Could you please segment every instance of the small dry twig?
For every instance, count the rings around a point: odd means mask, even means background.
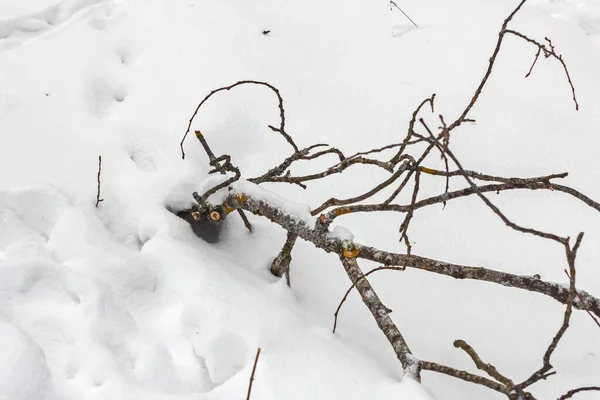
[[[473,121],[466,117],[477,101],[491,74],[506,34],[511,34],[520,38],[534,45],[538,48],[534,61],[526,77],[529,76],[539,56],[540,52],[543,52],[546,58],[552,57],[559,61],[565,71],[571,89],[576,111],[579,107],[575,94],[575,89],[566,65],[561,55],[557,54],[550,40],[546,38],[549,44],[548,47],[529,37],[519,32],[508,29],[508,25],[513,18],[520,10],[527,0],[521,0],[518,5],[504,21],[498,35],[498,39],[492,55],[489,59],[488,67],[479,85],[472,96],[470,101],[459,117],[452,123],[448,126],[448,130],[451,131],[465,122]]]
[[[222,91],[228,91],[238,86],[245,85],[254,85],[265,86],[275,93],[278,99],[280,114],[280,127],[275,127],[269,124],[269,128],[275,132],[280,133],[293,148],[298,152],[298,148],[291,137],[285,132],[285,110],[283,104],[283,99],[280,94],[279,90],[272,85],[266,82],[249,80],[243,80],[228,86],[218,88],[212,91],[199,103],[190,119],[185,133],[180,143],[180,147],[182,155],[182,159],[185,159],[185,153],[183,148],[183,144],[187,136],[191,129],[192,124],[202,105],[215,94]]]
[[[600,386],[591,386],[587,387],[582,387],[568,391],[567,393],[561,396],[558,400],[566,400],[570,398],[577,393],[587,391],[600,391]]]
[[[249,382],[248,390],[247,395],[247,399],[245,400],[250,400],[252,387],[254,379],[254,377],[257,365],[261,350],[260,346],[257,350],[251,375]]]
[[[101,181],[100,176],[101,178],[101,166],[102,160],[100,155],[98,158],[98,164],[97,183],[97,194],[95,207],[98,208],[100,202],[104,201],[105,200],[100,198]]]
[[[392,0],[390,0],[389,4],[390,6],[390,10],[392,10],[392,6],[399,10],[415,27],[418,27],[416,23]]]

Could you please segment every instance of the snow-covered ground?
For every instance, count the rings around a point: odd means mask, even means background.
[[[331,332],[334,312],[349,283],[338,259],[300,241],[293,252],[291,289],[270,274],[267,267],[284,242],[285,232],[267,221],[253,217],[254,232],[248,235],[238,218],[227,218],[221,242],[210,245],[195,237],[188,224],[168,211],[191,206],[191,193],[207,186],[208,159],[195,139],[186,140],[186,159],[182,161],[178,145],[195,105],[213,89],[244,79],[265,80],[279,88],[285,100],[287,130],[300,146],[325,141],[349,153],[401,140],[414,107],[435,91],[437,111],[453,119],[466,106],[487,65],[501,23],[518,1],[396,1],[420,26],[416,28],[385,0],[254,0],[2,0],[0,8],[0,399],[244,399],[257,347],[262,347],[251,399],[501,399],[494,391],[424,371],[422,385],[400,378],[400,365],[357,294],[351,295],[340,316],[336,335]],[[529,44],[507,37],[492,77],[472,115],[478,122],[460,128],[452,135],[452,148],[466,167],[492,174],[532,176],[569,171],[568,184],[600,200],[598,157],[600,114],[600,3],[596,0],[530,0],[513,21],[513,27],[539,39],[549,36],[568,65],[580,105],[575,112],[563,68],[553,60],[540,58],[531,77],[523,80],[536,52]],[[458,281],[417,271],[381,272],[370,278],[417,357],[476,372],[467,356],[452,346],[453,339],[464,338],[489,362],[518,381],[540,366],[543,352],[560,324],[564,307],[552,299],[485,283]],[[511,231],[474,197],[417,211],[410,231],[415,254],[470,265],[481,265],[520,274],[539,274],[546,280],[566,283],[564,251],[556,244]],[[215,96],[201,111],[193,127],[201,129],[217,154],[230,153],[245,177],[263,172],[289,154],[287,144],[266,127],[278,121],[277,101],[267,89],[249,86]],[[600,296],[600,214],[561,193],[519,192],[492,197],[516,221],[567,236],[587,232],[578,259],[578,287]],[[600,333],[586,313],[577,311],[552,361],[559,374],[537,384],[532,391],[541,399],[554,398],[572,388],[600,382]],[[267,187],[296,202],[316,206],[329,197],[357,194],[380,175],[359,169],[350,176],[312,183],[307,191],[291,186]],[[338,221],[353,231],[358,242],[400,252],[397,215],[357,215]],[[98,155],[102,155],[102,203],[95,209]],[[442,180],[422,188],[422,196],[443,190]],[[596,393],[578,394],[580,400],[598,398]]]

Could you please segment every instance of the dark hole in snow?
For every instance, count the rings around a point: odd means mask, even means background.
[[[192,210],[181,210],[175,214],[189,223],[194,233],[200,238],[209,243],[215,243],[219,242],[221,228],[221,224],[212,222],[208,220],[201,218],[197,220],[193,218],[192,214]]]

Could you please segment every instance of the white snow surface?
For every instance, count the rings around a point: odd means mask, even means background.
[[[220,243],[209,244],[196,237],[187,222],[172,214],[193,204],[192,192],[204,190],[224,178],[208,175],[208,158],[192,134],[185,142],[186,158],[182,161],[178,143],[198,102],[213,89],[244,79],[265,80],[279,88],[285,102],[287,130],[301,147],[326,142],[350,154],[401,140],[414,107],[435,91],[437,111],[450,120],[464,109],[487,66],[500,26],[517,0],[396,1],[419,25],[418,29],[384,0],[288,0],[3,0],[0,4],[0,355],[0,400],[77,399],[244,399],[257,347],[261,348],[251,399],[501,399],[497,392],[424,371],[422,384],[402,378],[400,364],[357,293],[351,294],[340,314],[336,335],[331,332],[334,311],[350,283],[338,259],[301,240],[294,247],[290,288],[269,273],[269,264],[284,243],[285,231],[266,220],[250,215],[254,232],[248,233],[235,213],[225,221]],[[530,78],[524,79],[536,49],[513,38],[507,38],[491,78],[471,115],[478,120],[455,131],[450,144],[465,167],[496,175],[531,176],[568,171],[566,183],[600,200],[597,150],[600,145],[600,3],[596,0],[530,0],[510,25],[540,40],[549,36],[567,64],[582,108],[576,112],[562,67],[552,59],[539,59]],[[460,281],[410,270],[377,272],[369,278],[417,357],[478,373],[466,355],[452,346],[453,339],[464,339],[503,374],[520,381],[540,366],[543,352],[561,323],[564,306],[549,298],[482,282]],[[474,197],[416,211],[410,232],[413,253],[566,283],[564,251],[558,245],[510,230]],[[216,154],[229,153],[245,179],[262,174],[291,154],[289,144],[267,127],[280,123],[276,97],[264,87],[246,86],[215,95],[201,110],[192,129],[201,129]],[[579,287],[600,296],[600,215],[586,205],[560,193],[522,191],[491,197],[516,222],[569,236],[586,231],[577,262]],[[552,359],[558,374],[532,387],[537,398],[554,398],[574,387],[597,384],[600,373],[600,333],[586,313],[575,311],[568,332]],[[343,198],[360,194],[386,175],[372,168],[353,168],[351,173],[310,183],[306,192],[297,186],[269,184],[262,192],[242,181],[235,186],[284,207],[302,221],[311,222],[309,210],[331,197]],[[401,215],[371,213],[339,217],[335,235],[396,252],[406,251],[397,238]],[[420,197],[440,193],[444,181],[425,176]],[[98,155],[102,155],[101,202],[96,209]],[[304,162],[292,169],[295,174],[317,172],[319,165]],[[431,156],[426,165],[440,167],[439,156]],[[596,393],[581,393],[577,400],[596,399]],[[423,112],[434,127],[436,116]]]

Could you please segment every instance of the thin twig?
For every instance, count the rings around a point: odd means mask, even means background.
[[[331,198],[326,201],[321,205],[315,209],[311,211],[311,215],[317,215],[326,209],[332,206],[337,206],[351,204],[368,199],[382,190],[397,180],[408,168],[409,163],[406,163],[401,165],[399,169],[391,176],[386,180],[367,192],[361,195],[351,198],[341,200],[336,198]]]
[[[479,192],[477,186],[467,174],[463,173],[463,177],[475,192],[475,193],[507,226],[517,231],[530,234],[555,241],[564,245],[568,239],[554,234],[545,232],[530,228],[523,227],[513,222],[504,215],[497,206],[494,205],[486,196]],[[461,164],[448,147],[446,150],[446,154],[450,157],[461,172],[465,170],[464,169]],[[421,117],[420,122],[427,131],[433,140],[437,140],[423,119]]]
[[[532,72],[534,67],[536,64],[538,59],[541,52],[541,48],[538,48],[538,50],[535,57],[533,62],[528,72],[525,76],[525,78],[528,78]]]
[[[570,398],[577,393],[585,391],[600,391],[600,386],[590,386],[586,387],[582,387],[568,391],[567,393],[561,396],[558,400],[566,400]]]
[[[575,90],[574,86],[571,79],[570,74],[562,56],[562,55],[556,53],[553,45],[550,39],[546,37],[545,39],[548,43],[549,47],[535,40],[530,38],[523,34],[514,30],[506,29],[503,33],[509,33],[522,39],[538,47],[538,51],[535,58],[531,68],[529,72],[526,77],[527,77],[533,68],[533,66],[537,60],[541,50],[544,54],[545,58],[553,57],[560,62],[564,70],[569,84],[572,92],[572,97],[575,105],[575,109],[579,111],[579,105],[576,97]]]
[[[417,24],[397,5],[394,1],[390,0],[390,10],[392,10],[392,6],[393,6],[399,10],[414,26],[418,28]]]
[[[484,362],[482,360],[475,350],[467,343],[463,340],[455,340],[453,344],[455,348],[459,348],[466,352],[472,360],[477,368],[487,373],[491,377],[502,384],[510,390],[515,384],[508,378],[498,372],[496,368],[492,365]]]
[[[527,0],[521,0],[518,5],[504,21],[498,35],[498,39],[492,55],[489,59],[488,67],[486,71],[470,101],[459,117],[454,122],[449,125],[448,130],[451,131],[462,124],[464,122],[466,122],[466,118],[471,109],[477,101],[492,72],[494,65],[502,44],[508,24],[522,7]]]
[[[571,247],[568,241],[564,244],[569,268],[568,274],[570,282],[564,315],[562,324],[549,345],[543,357],[543,366],[535,372],[528,379],[515,386],[520,389],[524,389],[554,373],[550,372],[553,367],[551,363],[551,357],[568,328],[573,309],[576,290],[576,274],[575,261],[579,247],[585,233],[581,232],[578,236],[573,247]]]
[[[100,155],[98,158],[98,164],[97,183],[97,194],[95,207],[98,208],[100,202],[104,201],[105,200],[100,198],[101,180],[100,178],[101,174],[101,168],[102,160]]]
[[[215,94],[222,91],[228,91],[238,86],[250,84],[264,86],[268,88],[276,94],[279,103],[280,117],[280,126],[277,128],[273,126],[269,125],[269,128],[274,131],[281,134],[294,149],[297,152],[298,148],[291,137],[285,132],[285,110],[283,104],[283,99],[278,89],[272,85],[266,82],[250,80],[242,80],[244,81],[239,81],[231,85],[215,89],[208,94],[197,106],[190,119],[185,133],[180,143],[180,147],[182,155],[182,159],[185,159],[185,153],[183,148],[183,144],[187,136],[191,129],[192,124],[198,112],[204,103]]]
[[[261,350],[260,346],[257,350],[251,375],[249,382],[248,390],[247,395],[247,399],[245,400],[250,400],[251,392],[254,379],[254,377],[257,365]]]
[[[394,155],[390,161],[390,163],[395,164],[399,162],[411,140],[413,135],[415,134],[414,128],[418,115],[423,107],[427,104],[430,104],[432,114],[434,111],[434,104],[436,95],[434,92],[430,97],[423,100],[417,107],[413,112],[409,124],[407,134],[398,152]]]
[[[412,248],[408,235],[408,229],[413,216],[417,197],[420,186],[420,171],[416,169],[415,178],[415,182],[411,202],[407,213],[404,220],[401,225],[399,230],[400,234],[400,241],[404,240],[405,244],[407,248],[407,254],[410,255]]]

